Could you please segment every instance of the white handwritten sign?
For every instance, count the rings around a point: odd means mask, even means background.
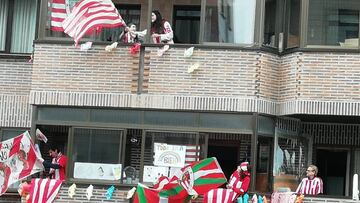
[[[121,177],[121,173],[122,165],[120,164],[111,164],[95,163],[75,162],[74,167],[74,178],[86,179],[90,179],[111,180],[119,180]]]
[[[164,143],[154,143],[154,165],[159,166],[179,167],[183,167],[185,164],[185,160],[186,146],[178,145],[171,145]]]
[[[168,167],[153,166],[149,166],[145,165],[144,167],[143,178],[143,182],[145,182],[156,183],[161,176],[166,176],[167,178],[169,169]]]

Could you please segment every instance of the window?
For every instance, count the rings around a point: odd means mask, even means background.
[[[300,5],[300,0],[288,0],[286,5],[287,9],[285,9],[287,12],[287,25],[286,23],[287,29],[287,48],[296,47],[298,47],[300,43],[299,31],[300,13],[300,9],[301,3]]]
[[[299,137],[295,138],[290,138],[288,135],[279,137],[275,141],[275,149],[273,174],[274,176],[274,191],[282,187],[287,187],[294,191],[297,189],[298,184],[301,180],[306,174],[305,173],[308,161],[307,159],[308,147],[308,140],[304,138]]]
[[[199,39],[200,19],[200,6],[175,6],[174,9],[174,18],[173,22],[174,34],[174,42],[177,43],[186,43],[195,44],[199,43]]]
[[[69,4],[61,4],[53,3],[49,0],[48,2],[45,29],[45,35],[48,37],[57,37],[64,38],[69,36],[60,29],[59,31],[56,27],[61,25],[55,23],[60,18],[54,18],[61,16],[60,22],[68,15],[70,14],[73,7],[78,0],[69,0]],[[141,5],[117,4],[115,6],[118,10],[121,16],[126,23],[131,23],[129,22],[136,24],[138,28],[140,24]],[[88,40],[95,41],[118,41],[120,33],[124,29],[119,27],[120,28],[104,28],[99,36],[94,31],[94,34],[90,36],[85,36],[91,38]],[[60,7],[64,9],[63,10],[55,9]]]
[[[102,179],[102,174],[97,174],[98,173],[106,173],[103,176],[109,178],[110,174],[112,174],[112,170],[110,169],[108,175],[106,172],[107,168],[112,168],[121,163],[121,157],[122,153],[121,149],[124,132],[121,130],[99,129],[94,129],[74,128],[73,137],[72,157],[73,163],[74,171],[73,178],[78,178],[79,177],[85,179]],[[96,174],[87,174],[86,178],[83,174],[79,174],[79,170],[84,169],[81,167],[75,168],[80,164],[82,166],[85,164],[90,169],[88,170],[96,168],[96,169]],[[114,180],[118,178],[111,179],[111,176],[109,180]]]
[[[204,29],[204,42],[236,43],[237,44],[250,44],[254,43],[255,10],[256,5],[256,1],[252,0],[231,1],[227,0],[220,0],[216,1],[207,1],[206,4],[205,22]]]
[[[138,30],[140,29],[140,24],[141,6],[139,5],[131,5],[117,4],[115,5],[124,21],[128,26],[131,23],[135,24]],[[123,27],[119,27],[117,28],[104,28],[99,38],[99,40],[104,41],[119,41],[119,37],[124,28]]]
[[[1,133],[1,141],[4,141],[15,137],[25,132],[27,130],[23,129],[3,129],[0,131]]]
[[[147,131],[146,134],[145,152],[143,174],[142,181],[151,183],[156,181],[159,176],[164,175],[171,177],[176,170],[182,167],[186,164],[200,159],[200,146],[196,146],[196,134],[194,133],[163,132],[151,132]]]
[[[308,45],[319,45],[340,46],[346,48],[355,48],[359,46],[359,23],[360,1],[356,0],[310,0],[309,3],[308,32],[307,37]]]
[[[277,1],[275,0],[267,0],[265,4],[265,14],[264,31],[264,35],[263,44],[269,46],[273,47],[277,47],[276,42],[276,17]]]
[[[0,31],[0,52],[13,53],[30,53],[33,51],[32,47],[33,41],[35,38],[35,32],[37,16],[36,17],[37,9],[37,0],[29,0],[25,1],[21,0],[16,0],[12,1],[8,0],[2,0],[0,3],[0,27],[2,28]]]

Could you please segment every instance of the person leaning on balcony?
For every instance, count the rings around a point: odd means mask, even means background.
[[[163,19],[159,11],[158,10],[154,10],[153,12],[152,10],[151,22],[152,20],[151,27],[151,35],[153,42],[158,44],[161,43],[174,44],[173,37],[173,31],[170,24],[167,20]]]
[[[50,168],[50,170],[49,174],[50,174],[52,179],[64,180],[66,179],[66,175],[67,157],[64,155],[63,155],[59,147],[55,146],[51,146],[48,152],[50,157],[52,157],[52,162],[44,161],[43,164],[45,168]]]
[[[135,43],[139,41],[139,37],[137,33],[136,34],[137,29],[135,24],[134,23],[130,23],[128,27],[125,27],[124,31],[121,33],[119,39],[120,37],[121,42],[126,43]]]
[[[323,183],[321,179],[322,178],[317,177],[318,169],[315,165],[309,165],[306,171],[306,178],[303,178],[296,191],[297,194],[302,194],[306,195],[307,194],[312,195],[316,195],[322,193],[323,193]]]

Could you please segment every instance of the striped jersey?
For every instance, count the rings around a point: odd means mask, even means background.
[[[307,178],[303,178],[296,191],[296,193],[301,194],[318,195],[316,194],[323,193],[323,183],[321,179],[322,178],[316,177],[312,179]]]

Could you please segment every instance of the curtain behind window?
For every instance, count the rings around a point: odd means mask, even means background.
[[[12,29],[11,50],[12,53],[32,53],[32,45],[35,38],[36,18],[37,4],[37,0],[15,0],[14,7],[14,12]]]
[[[0,51],[4,51],[5,50],[6,32],[7,21],[8,11],[8,0],[3,0],[5,1],[0,1],[0,27],[4,29],[0,29]]]

